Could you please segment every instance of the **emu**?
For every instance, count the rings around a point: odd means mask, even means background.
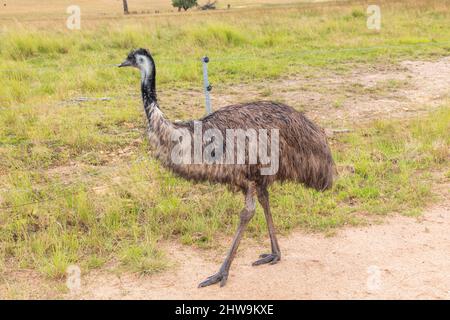
[[[334,162],[323,130],[299,112],[288,106],[280,103],[264,101],[233,105],[222,108],[198,120],[202,125],[203,132],[209,129],[219,130],[225,137],[227,129],[277,129],[279,133],[278,144],[278,170],[275,174],[267,175],[262,174],[265,165],[258,163],[254,164],[192,163],[175,163],[171,155],[173,148],[180,143],[171,137],[180,129],[193,137],[195,121],[177,122],[170,122],[164,116],[158,104],[155,81],[156,77],[156,69],[154,60],[148,50],[142,48],[130,52],[126,59],[119,67],[133,67],[139,69],[141,74],[141,90],[144,109],[148,124],[148,133],[150,141],[156,150],[156,156],[163,165],[179,176],[194,181],[206,181],[225,184],[235,191],[242,191],[245,198],[245,205],[240,214],[240,223],[228,253],[218,272],[199,284],[200,288],[220,282],[220,286],[225,286],[231,264],[236,254],[239,244],[247,225],[255,214],[255,195],[263,208],[271,244],[271,253],[260,255],[259,259],[252,264],[255,266],[269,263],[274,264],[281,260],[281,254],[269,205],[268,187],[275,182],[294,181],[320,191],[331,188],[333,182]],[[210,142],[203,140],[203,146]],[[245,157],[249,156],[246,150]]]

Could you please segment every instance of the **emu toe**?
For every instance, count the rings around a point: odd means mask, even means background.
[[[219,272],[209,277],[204,281],[199,284],[198,288],[200,288],[215,284],[219,282],[220,282],[220,287],[222,287],[226,284],[228,276],[228,274],[224,272],[219,271]]]
[[[260,255],[260,259],[252,263],[253,266],[256,266],[269,263],[272,264],[276,264],[279,260],[280,262],[281,258],[279,254],[273,253],[269,253],[271,254],[264,254]]]

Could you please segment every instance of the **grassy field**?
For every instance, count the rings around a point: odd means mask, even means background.
[[[179,239],[182,243],[206,248],[214,246],[218,236],[234,233],[242,203],[241,196],[229,193],[224,186],[194,185],[170,174],[150,157],[144,133],[145,127],[138,94],[138,74],[120,71],[112,65],[121,62],[131,48],[149,46],[156,59],[163,109],[170,119],[186,119],[203,115],[201,100],[177,102],[164,96],[164,92],[198,90],[201,86],[201,66],[198,59],[206,53],[211,57],[210,80],[225,90],[228,86],[293,76],[299,73],[315,74],[324,69],[348,72],[354,64],[393,63],[401,59],[427,58],[450,55],[450,3],[430,0],[415,1],[381,2],[383,22],[381,33],[366,29],[366,3],[307,7],[296,5],[281,7],[180,14],[150,15],[109,19],[92,19],[101,6],[92,4],[92,15],[82,22],[81,31],[70,31],[65,28],[63,15],[60,20],[52,20],[57,13],[48,9],[49,21],[10,21],[11,12],[0,15],[5,22],[0,37],[0,270],[34,269],[51,278],[62,278],[68,265],[76,262],[85,271],[113,262],[129,270],[152,273],[166,268],[169,260],[157,243],[164,239]],[[424,119],[404,121],[382,120],[355,127],[355,131],[333,139],[332,148],[338,166],[352,166],[354,173],[343,173],[331,192],[319,193],[294,185],[275,185],[271,191],[275,222],[282,233],[299,226],[307,230],[330,232],[343,225],[364,223],[375,217],[393,212],[416,215],[432,197],[433,172],[448,169],[450,107],[448,103]],[[266,234],[264,219],[259,207],[248,233],[257,237]],[[79,97],[110,97],[110,101],[90,100],[78,104]]]
[[[210,65],[212,82],[223,84],[287,76],[302,72],[305,66],[323,66],[342,67],[341,62],[370,62],[376,60],[393,60],[403,57],[414,57],[444,54],[450,51],[450,21],[448,17],[449,4],[435,1],[407,1],[403,3],[386,4],[383,13],[383,32],[377,33],[366,28],[365,5],[339,6],[330,6],[305,9],[297,8],[256,9],[240,12],[219,11],[211,13],[187,14],[180,20],[180,15],[160,16],[155,15],[129,19],[95,20],[82,21],[82,30],[71,32],[66,29],[64,20],[51,21],[51,25],[37,26],[24,23],[5,27],[0,46],[0,67],[3,71],[3,84],[0,90],[0,106],[7,106],[61,100],[80,95],[109,95],[129,89],[136,82],[133,74],[123,74],[110,65],[119,62],[131,48],[145,46],[150,48],[158,64],[158,82],[161,87],[198,87],[201,83],[200,57],[207,53],[214,62]]]
[[[3,0],[0,9],[0,18],[11,20],[15,18],[21,21],[32,21],[51,19],[61,19],[61,16],[65,14],[67,7],[74,4],[79,5],[88,19],[95,19],[111,17],[120,17],[123,13],[123,9],[122,0],[77,0],[76,2],[69,0],[47,0],[44,5],[40,0]],[[303,4],[326,2],[331,0],[224,0],[216,2],[217,9],[226,9],[229,3],[231,9],[253,8],[287,6],[293,6]],[[128,0],[129,10],[131,14],[153,14],[157,13],[164,14],[176,12],[177,8],[173,8],[171,0]],[[201,5],[207,3],[207,0],[199,0],[197,4]],[[197,7],[189,10],[194,11],[198,10]],[[347,0],[336,0],[342,2]]]

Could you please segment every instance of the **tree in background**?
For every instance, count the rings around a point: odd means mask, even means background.
[[[128,5],[127,0],[123,0],[124,15],[125,14],[129,14],[128,7]]]
[[[178,8],[178,12],[179,10],[180,12],[182,7],[186,12],[189,8],[191,8],[198,5],[197,2],[197,0],[172,0],[172,6]]]

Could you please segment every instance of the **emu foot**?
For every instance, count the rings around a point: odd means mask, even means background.
[[[264,254],[260,255],[260,259],[252,263],[253,266],[256,266],[269,263],[270,264],[275,264],[279,261],[281,260],[281,255],[276,253],[273,253],[269,254]]]
[[[220,282],[220,287],[223,287],[226,283],[228,277],[228,273],[227,273],[223,271],[219,271],[219,272],[209,277],[204,281],[199,284],[198,288],[200,288],[215,284],[216,283]]]

